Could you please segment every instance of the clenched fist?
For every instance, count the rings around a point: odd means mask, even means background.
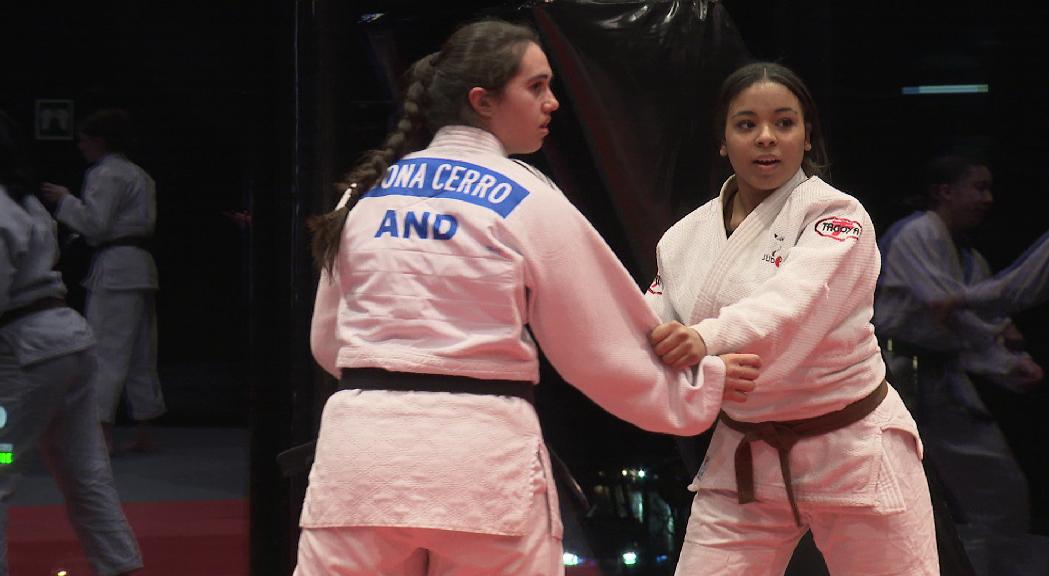
[[[755,380],[758,376],[761,365],[760,357],[753,354],[724,354],[719,356],[726,365],[726,373],[723,397],[723,401],[745,402],[749,393],[755,389]]]
[[[676,321],[672,321],[660,325],[653,329],[650,335],[650,341],[656,354],[660,357],[665,364],[677,369],[683,369],[699,363],[707,353],[705,343],[700,335],[694,330]]]

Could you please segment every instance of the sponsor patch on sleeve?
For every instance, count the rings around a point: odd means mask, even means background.
[[[818,221],[815,225],[815,230],[817,234],[843,242],[850,239],[857,240],[862,236],[862,225],[858,222],[850,219],[834,216]]]
[[[661,277],[657,274],[646,292],[656,295],[663,295],[663,287]]]

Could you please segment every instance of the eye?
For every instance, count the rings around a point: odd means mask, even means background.
[[[755,125],[753,121],[748,119],[744,119],[736,122],[735,127],[739,130],[748,130],[754,127]]]
[[[776,125],[781,128],[790,128],[796,125],[797,123],[794,118],[787,117],[779,119],[776,123]]]
[[[546,82],[539,81],[530,85],[529,88],[531,92],[537,95],[541,94],[545,91],[546,87]]]

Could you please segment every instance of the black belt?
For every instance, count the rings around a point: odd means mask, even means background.
[[[341,372],[339,391],[352,389],[433,392],[440,392],[518,397],[534,404],[534,384],[524,381],[498,380],[486,380],[454,375],[446,375],[419,373],[393,372],[378,368],[359,368],[347,369],[343,368]]]
[[[127,236],[113,239],[106,241],[94,246],[95,251],[100,251],[107,248],[121,246],[130,246],[139,248],[150,252],[152,248],[152,237],[144,236]]]
[[[64,298],[58,297],[49,297],[39,299],[25,306],[9,310],[0,314],[0,328],[1,328],[19,319],[44,310],[65,307],[66,305]]]
[[[433,392],[503,396],[521,398],[534,405],[534,384],[525,381],[493,380],[478,379],[461,376],[418,373],[393,372],[377,368],[344,368],[341,372],[339,391],[352,389]],[[298,472],[308,469],[315,459],[316,440],[286,450],[277,455],[277,462],[285,477],[292,477]],[[547,445],[554,476],[562,482],[575,503],[585,512],[590,510],[590,504],[585,494],[564,463],[551,448]]]
[[[531,382],[502,380],[484,380],[461,376],[420,373],[394,372],[378,368],[343,368],[341,372],[339,391],[352,389],[433,392],[441,392],[518,397],[534,404],[534,386]],[[313,441],[290,448],[278,454],[277,460],[285,476],[291,476],[298,470],[307,468],[313,463],[317,440]]]

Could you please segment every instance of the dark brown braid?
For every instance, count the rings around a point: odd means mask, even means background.
[[[438,129],[451,124],[477,125],[477,120],[468,102],[468,93],[475,86],[498,93],[517,72],[521,58],[528,44],[537,42],[537,35],[530,28],[497,20],[487,20],[466,25],[455,32],[445,43],[440,52],[431,54],[414,63],[407,73],[407,88],[402,105],[402,115],[396,127],[387,137],[381,148],[366,152],[354,167],[338,185],[341,190],[350,190],[350,196],[345,205],[329,213],[311,218],[307,223],[312,235],[312,254],[316,263],[330,273],[339,252],[343,227],[349,212],[357,201],[381,179],[390,165],[409,153],[423,148]]]
[[[312,254],[315,261],[330,273],[339,249],[342,229],[350,211],[359,199],[361,194],[369,189],[382,177],[389,165],[409,152],[420,149],[428,136],[421,110],[425,106],[426,88],[433,79],[433,63],[439,54],[433,53],[419,60],[411,67],[407,75],[410,81],[402,106],[402,115],[396,127],[387,137],[381,148],[365,152],[357,164],[337,185],[339,189],[349,193],[349,197],[343,206],[329,213],[308,220],[308,227],[312,234]]]

